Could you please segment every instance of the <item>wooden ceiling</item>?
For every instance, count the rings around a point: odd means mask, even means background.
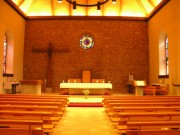
[[[74,16],[83,17],[87,17],[91,16],[108,18],[109,17],[134,18],[139,19],[137,18],[142,18],[145,20],[151,17],[152,16],[167,3],[171,0],[116,0],[116,4],[112,4],[112,0],[110,0],[106,3],[102,5],[101,6],[101,10],[97,10],[97,6],[91,7],[86,7],[76,6],[76,10],[73,10],[73,5],[67,2],[67,0],[62,0],[62,3],[59,3],[58,0],[3,0],[5,1],[19,13],[24,17],[26,18],[33,19],[33,18],[40,19],[47,17],[45,18],[70,17]],[[76,0],[76,3],[81,4],[97,4],[98,1],[102,2],[105,0]]]

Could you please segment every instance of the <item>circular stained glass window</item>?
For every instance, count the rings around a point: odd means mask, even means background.
[[[85,49],[88,49],[93,47],[94,43],[93,38],[91,36],[87,35],[83,36],[80,40],[80,46]]]

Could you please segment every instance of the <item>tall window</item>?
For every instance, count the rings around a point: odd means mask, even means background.
[[[14,46],[14,40],[12,32],[8,31],[4,34],[3,52],[3,68],[2,66],[3,70],[3,77],[12,77],[13,75],[13,62]]]
[[[165,33],[161,33],[160,37],[159,48],[159,78],[169,78],[169,54],[168,52],[169,44],[167,35]]]
[[[166,60],[166,75],[169,75],[169,63],[168,50],[168,37],[166,37],[165,46]]]
[[[7,36],[5,34],[4,39],[4,49],[3,62],[3,74],[7,73],[6,72],[7,58],[7,49],[8,51],[7,47],[8,49],[7,40]]]

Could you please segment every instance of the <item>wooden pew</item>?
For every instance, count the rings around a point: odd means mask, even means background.
[[[40,95],[26,94],[0,94],[0,98],[4,98],[2,97],[7,98],[19,98],[34,99],[64,99],[68,102],[69,101],[68,97],[70,96],[62,95]]]
[[[120,112],[123,113],[129,112],[133,113],[142,112],[180,112],[180,106],[165,107],[161,106],[163,107],[159,106],[161,107],[153,106],[150,107],[146,106],[141,107],[137,106],[138,107],[113,107],[113,108],[108,110],[108,114],[110,117],[115,114],[119,114]]]
[[[45,96],[37,95],[14,95],[6,94],[8,95],[1,94],[0,97],[0,118],[7,119],[18,119],[18,118],[26,120],[43,120],[43,128],[42,128],[45,133],[48,133],[53,132],[53,129],[59,120],[61,115],[63,114],[69,100],[68,101],[67,96]]]
[[[180,121],[144,121],[142,122],[127,122],[127,130],[126,135],[179,135],[180,133]]]
[[[23,101],[24,102],[20,101],[0,101],[0,104],[3,105],[11,105],[26,106],[52,106],[59,107],[57,108],[61,111],[55,112],[62,116],[66,108],[61,102],[37,102]]]
[[[111,96],[109,97],[104,97],[103,101],[102,99],[103,104],[107,104],[105,103],[108,102],[116,100],[117,101],[118,100],[122,100],[120,101],[124,100],[126,101],[127,100],[168,100],[172,99],[175,100],[179,100],[180,98],[180,96],[124,96],[126,97],[120,96]]]
[[[31,97],[21,96],[22,97],[17,96],[16,98],[16,96],[10,97],[2,96],[4,97],[0,97],[0,99],[7,100],[11,100],[12,98],[12,100],[16,99],[17,101],[17,99],[21,100],[25,99],[31,101],[48,101],[53,102],[54,101],[59,102],[57,101],[66,102],[67,101],[66,98],[54,98],[56,99],[52,98],[43,98],[33,97],[35,98]]]
[[[151,102],[146,102],[148,103],[144,102],[146,103],[142,102],[138,102],[136,103],[109,103],[109,104],[106,108],[107,112],[114,107],[138,107],[136,106],[143,107],[147,106],[152,107],[174,107],[172,106],[176,107],[174,106],[180,106],[180,102],[157,102],[159,103]]]
[[[30,99],[26,98],[28,99],[24,98],[0,98],[0,103],[2,103],[7,101],[10,102],[8,101],[13,101],[17,102],[15,101],[20,102],[33,102],[31,103],[36,102],[36,103],[40,102],[38,103],[42,102],[43,105],[43,101],[45,103],[50,102],[48,103],[53,102],[55,103],[56,102],[61,104],[61,106],[58,106],[62,108],[62,110],[66,110],[65,109],[67,105],[67,102],[63,99],[54,99],[56,100],[52,99],[37,99],[39,98],[35,99]]]
[[[180,96],[102,96],[103,100],[102,99],[103,104],[106,100],[113,100],[115,99],[126,100],[128,99],[135,100],[139,99],[137,100],[142,99],[180,99]]]
[[[56,123],[53,123],[59,120],[59,118],[58,114],[55,114],[51,112],[47,112],[35,111],[18,111],[4,110],[0,110],[0,119],[12,119],[17,120],[15,119],[26,120],[42,120],[43,122],[43,131],[46,132],[53,132],[53,128],[54,128]]]
[[[60,95],[46,94],[37,95],[31,94],[0,94],[0,98],[2,96],[21,96],[34,97],[45,97],[43,98],[48,97],[55,98],[66,97],[66,98],[70,96],[66,95]]]
[[[28,95],[18,94],[20,95],[14,94],[16,95],[12,94],[14,95],[8,94],[0,94],[0,102],[3,101],[3,102],[6,101],[19,101],[28,102],[26,101],[31,102],[61,102],[62,105],[57,107],[61,108],[63,114],[63,111],[65,111],[67,104],[68,106],[69,99],[68,101],[67,96],[62,96],[56,95],[58,96],[52,95],[43,96],[39,95]]]
[[[158,130],[153,130],[151,131],[141,131],[138,133],[135,131],[127,131],[126,135],[179,135],[180,133],[180,131],[178,130],[162,130],[156,131]]]
[[[125,126],[126,126],[127,122],[134,121],[180,121],[180,112],[142,112],[138,113],[121,113],[117,114],[112,118],[111,119],[112,121],[117,122],[118,122],[117,128],[120,129]]]
[[[42,128],[43,122],[40,120],[14,120],[4,119],[0,119],[0,134],[3,135],[43,135],[43,131]]]
[[[0,105],[0,110],[4,110],[19,111],[48,111],[56,113],[54,112],[56,112],[60,114],[62,114],[62,113],[61,110],[62,112],[61,108],[56,107],[58,106],[38,106],[28,105],[30,106],[26,105]]]
[[[33,105],[36,106],[34,105],[39,106],[53,106],[64,107],[64,105],[60,102],[38,102],[34,101],[36,102],[29,101],[25,101],[25,99],[22,103],[22,101],[0,101],[0,104],[3,105],[3,104],[8,105]]]
[[[178,102],[179,101],[180,103],[180,99],[145,99],[141,100],[143,99],[135,100],[130,100],[132,99],[126,100],[122,100],[118,99],[120,100],[117,99],[115,100],[108,100],[104,103],[104,107],[108,107],[109,104],[113,104],[114,102],[114,104],[119,103],[141,103],[141,102],[145,103],[152,102],[150,103],[155,102],[153,103],[162,102]]]
[[[174,96],[152,96],[134,97],[128,96],[126,97],[115,97],[105,98],[104,101],[105,107],[107,107],[107,112],[110,113],[110,118],[113,122],[118,123],[117,128],[122,131],[127,129],[127,122],[146,121],[160,121],[158,120],[167,121],[175,121],[180,120],[180,97]],[[134,135],[136,134],[131,134]]]
[[[151,111],[157,111],[158,108],[159,110],[160,108],[159,112],[160,111],[163,109],[165,111],[167,107],[177,107],[175,108],[169,108],[166,110],[171,111],[178,111],[178,106],[180,106],[180,101],[178,97],[178,99],[168,98],[160,98],[156,99],[146,98],[138,98],[140,99],[133,100],[129,99],[123,100],[120,99],[106,100],[106,105],[104,105],[109,116],[110,115],[115,114],[121,111],[121,113],[123,108],[129,111],[133,111],[132,112],[136,110],[136,113],[138,110],[142,112],[143,110],[144,112]],[[151,107],[151,110],[147,108],[147,105],[150,109]],[[153,107],[156,108],[156,110],[154,109],[152,110]]]

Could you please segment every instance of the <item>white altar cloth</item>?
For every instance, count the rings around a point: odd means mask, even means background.
[[[80,89],[112,89],[112,83],[60,83],[60,88],[70,88],[77,89],[75,88]]]

